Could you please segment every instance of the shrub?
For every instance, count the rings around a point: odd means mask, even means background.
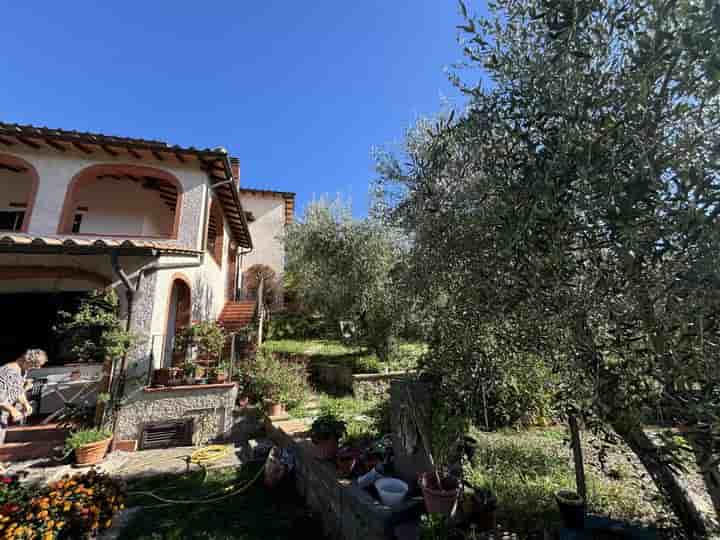
[[[125,506],[125,489],[124,484],[92,469],[88,473],[72,476],[66,476],[41,488],[34,490],[32,498],[24,495],[4,503],[0,508],[0,533],[3,538],[57,540],[84,538],[111,527],[113,516]],[[5,484],[0,489],[0,493],[6,493],[5,487],[12,484]]]
[[[325,322],[321,318],[315,317],[311,317],[301,313],[285,312],[280,312],[272,315],[266,328],[266,339],[282,340],[287,339],[312,339],[322,337],[326,332]]]
[[[274,355],[260,351],[256,356],[254,361],[246,363],[246,371],[245,376],[247,393],[257,400],[266,400],[282,404],[289,408],[297,407],[304,402],[309,391],[307,376],[304,366],[291,363],[283,362]]]

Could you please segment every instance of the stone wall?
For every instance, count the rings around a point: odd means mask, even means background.
[[[215,385],[198,385],[183,387],[174,387],[158,389],[149,388],[135,392],[127,403],[120,410],[116,435],[121,440],[139,440],[143,424],[149,422],[186,419],[194,418],[193,444],[200,445],[212,440],[225,438],[230,434],[233,424],[232,413],[237,395],[237,386],[233,384],[219,384]]]
[[[390,388],[393,381],[403,380],[412,375],[412,372],[402,371],[376,374],[358,374],[352,375],[352,391],[355,398],[365,400],[380,400],[382,401],[390,399]]]
[[[306,427],[300,420],[299,421],[274,422],[268,426],[269,437],[279,446],[292,449],[295,459],[295,476],[296,488],[311,509],[321,516],[325,533],[332,539],[353,540],[380,540],[397,538],[397,529],[405,524],[417,522],[423,506],[419,499],[409,499],[397,507],[390,508],[375,499],[366,491],[360,488],[351,480],[338,478],[334,464],[316,459],[313,445],[305,436]]]

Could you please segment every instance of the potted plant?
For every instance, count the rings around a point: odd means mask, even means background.
[[[585,515],[586,511],[586,504],[584,499],[576,492],[568,490],[562,490],[556,493],[556,499],[564,524],[567,528],[580,529],[584,528]]]
[[[456,414],[447,407],[441,405],[434,408],[432,414],[432,430],[431,441],[425,440],[424,430],[419,428],[426,449],[430,448],[429,456],[432,470],[419,475],[418,482],[422,491],[426,509],[430,513],[453,514],[460,498],[462,485],[458,478],[448,473],[450,465],[458,462],[458,452],[462,445],[463,437],[468,427],[468,419],[460,415]],[[415,410],[411,399],[411,411]],[[415,425],[419,425],[415,418]]]
[[[286,407],[294,407],[300,405],[304,400],[308,391],[307,376],[304,367],[282,362],[272,354],[260,352],[254,361],[247,363],[247,369],[244,375],[246,380],[245,391],[256,399],[264,401],[267,407],[267,415],[272,416],[282,415]]]
[[[475,489],[473,496],[474,508],[474,512],[477,524],[479,529],[484,531],[495,530],[497,526],[497,499],[493,491],[488,488]]]
[[[211,359],[219,357],[225,345],[226,337],[224,329],[214,321],[197,321],[187,327],[181,330],[176,337],[175,346],[178,351],[186,351],[190,348],[194,348],[197,356],[197,361],[205,365],[209,364]]]
[[[346,422],[340,419],[333,413],[327,412],[322,414],[313,421],[310,430],[311,439],[315,446],[317,458],[324,460],[334,459],[338,451],[338,444],[340,440],[347,432],[347,426]]]
[[[229,362],[223,361],[216,366],[210,369],[210,378],[212,382],[217,383],[224,383],[227,381]]]
[[[184,384],[191,385],[195,384],[196,372],[196,365],[192,362],[186,361],[181,367],[182,371],[184,375]]]
[[[106,454],[112,438],[112,434],[109,430],[99,429],[85,429],[73,433],[66,439],[65,446],[67,452],[74,452],[76,465],[84,466],[93,465],[102,461]]]

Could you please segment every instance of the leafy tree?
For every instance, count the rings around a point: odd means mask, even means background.
[[[123,323],[119,317],[119,300],[114,290],[98,290],[90,292],[82,298],[78,310],[74,313],[62,311],[58,312],[58,322],[54,330],[60,338],[69,340],[72,354],[81,362],[97,362],[102,363],[108,360],[114,361],[122,357],[136,341],[135,337],[124,329]]]
[[[398,296],[394,286],[393,270],[399,264],[401,252],[392,231],[383,226],[380,221],[369,218],[362,220],[353,220],[349,207],[340,201],[330,202],[321,200],[307,206],[302,221],[290,226],[286,235],[287,268],[302,305],[309,310],[318,312],[331,321],[351,320],[356,322],[361,335],[382,360],[386,360],[393,351],[393,340],[401,320],[397,312]]]
[[[462,408],[471,401],[474,368],[492,360],[488,343],[477,339],[479,330],[490,334],[489,342],[498,354],[535,353],[570,364],[577,372],[567,392],[581,408],[593,411],[629,444],[660,488],[668,495],[679,518],[690,532],[705,533],[709,527],[673,468],[673,461],[642,429],[649,411],[659,411],[667,422],[689,426],[687,432],[716,508],[720,508],[717,455],[720,324],[720,225],[720,5],[717,1],[675,0],[500,0],[491,5],[490,17],[475,17],[461,4],[465,20],[461,27],[466,67],[484,69],[492,84],[463,83],[461,72],[452,77],[469,99],[468,109],[433,122],[422,122],[407,134],[405,164],[390,154],[379,155],[379,170],[391,217],[415,238],[409,258],[416,290],[439,310],[431,368]]]

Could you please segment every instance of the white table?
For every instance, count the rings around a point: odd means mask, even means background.
[[[97,394],[101,381],[98,379],[80,379],[56,382],[49,382],[43,385],[42,390],[42,401],[48,397],[54,395],[58,396],[63,405],[83,401],[93,393]],[[47,424],[62,413],[64,408],[60,407],[41,422],[41,424]]]

